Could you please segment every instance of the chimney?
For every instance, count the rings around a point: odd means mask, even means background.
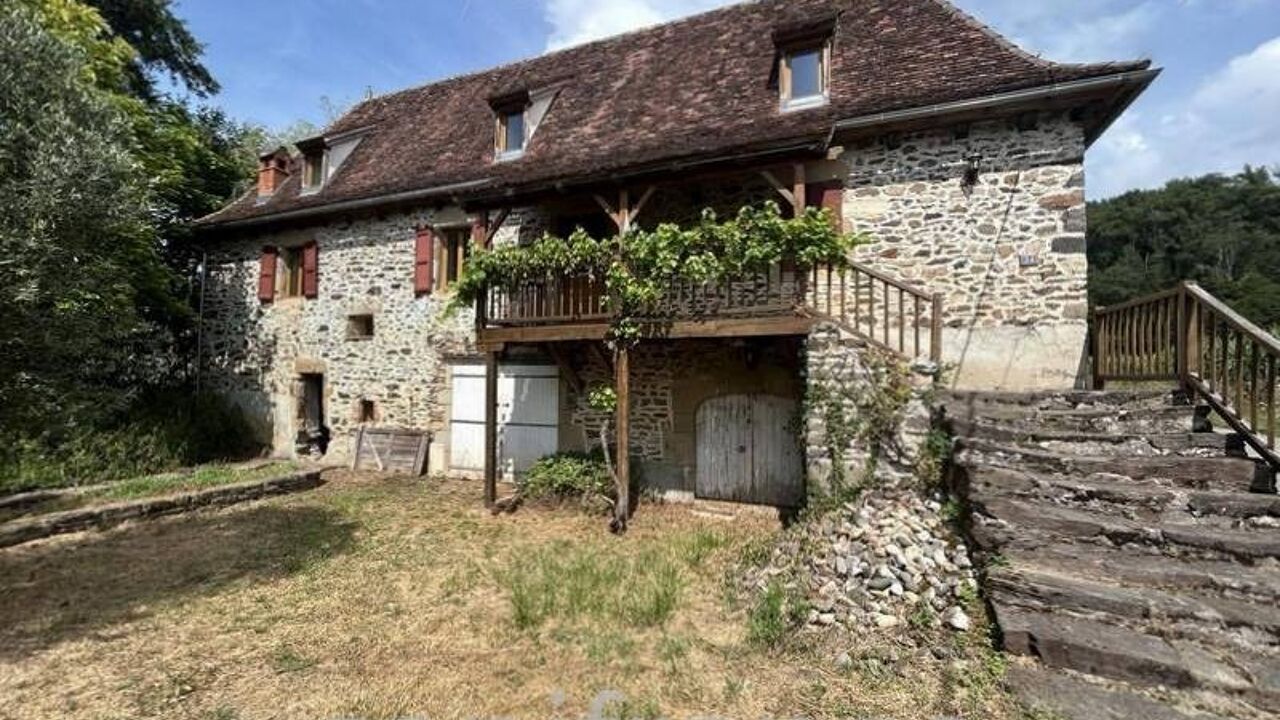
[[[258,176],[258,194],[260,198],[271,196],[280,188],[289,176],[289,154],[285,148],[281,147],[269,153],[261,155]]]

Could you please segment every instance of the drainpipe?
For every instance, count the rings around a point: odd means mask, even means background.
[[[197,353],[196,360],[195,393],[198,398],[201,391],[202,379],[203,319],[205,299],[205,290],[207,278],[207,250],[202,250],[202,254],[199,273],[199,289],[197,323]]]

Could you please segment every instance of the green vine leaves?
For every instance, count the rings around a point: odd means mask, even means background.
[[[651,230],[635,229],[622,236],[596,240],[580,229],[563,239],[549,234],[531,244],[505,246],[474,253],[455,288],[451,308],[473,305],[490,286],[512,290],[523,284],[570,276],[582,276],[605,283],[605,304],[613,316],[609,339],[614,345],[631,346],[640,340],[645,322],[661,320],[663,289],[674,283],[713,284],[748,278],[789,260],[802,270],[819,265],[844,266],[859,238],[836,229],[829,211],[811,207],[795,218],[784,218],[777,204],[769,202],[757,207],[744,207],[730,220],[720,221],[712,211],[705,209],[699,222],[690,228],[664,223]]]

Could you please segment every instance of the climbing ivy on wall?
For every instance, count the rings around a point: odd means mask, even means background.
[[[514,289],[523,283],[573,275],[586,276],[605,283],[605,304],[613,315],[609,340],[616,345],[631,346],[640,340],[643,322],[659,315],[662,289],[673,283],[717,283],[748,278],[788,259],[801,270],[818,265],[844,266],[858,238],[836,230],[828,211],[812,208],[791,219],[783,217],[776,203],[768,202],[759,207],[743,207],[733,219],[722,221],[710,210],[705,210],[699,223],[689,228],[664,223],[651,230],[634,229],[621,236],[595,240],[580,229],[565,238],[548,235],[528,245],[510,245],[477,252],[467,264],[455,292],[453,307],[473,305],[489,287]]]

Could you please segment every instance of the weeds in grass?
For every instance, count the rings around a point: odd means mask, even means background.
[[[281,647],[276,649],[271,658],[271,666],[274,672],[281,674],[297,672],[311,668],[318,663],[315,659],[302,655],[288,647]]]
[[[937,625],[937,618],[936,614],[931,606],[928,602],[920,602],[914,611],[909,615],[908,620],[909,625],[915,630],[924,631],[931,629]]]
[[[652,700],[635,700],[628,698],[612,700],[605,704],[601,716],[605,720],[656,720],[662,715],[657,703]]]
[[[573,547],[565,543],[557,543],[514,561],[500,579],[510,599],[515,627],[524,630],[536,628],[553,619],[570,621],[582,618],[619,618],[641,627],[661,626],[676,610],[684,583],[679,570],[667,556],[650,550],[631,557],[606,549]]]
[[[694,532],[680,536],[674,541],[675,552],[689,567],[694,568],[702,566],[713,553],[728,544],[728,539],[725,534],[711,529],[700,529]]]
[[[688,656],[690,648],[690,642],[686,639],[680,637],[667,635],[662,638],[658,645],[658,654],[669,674],[675,675],[679,670],[681,662]]]
[[[748,616],[748,641],[755,646],[774,647],[781,643],[788,631],[787,594],[781,583],[774,581],[769,584],[764,593],[752,608]]]
[[[744,692],[745,684],[741,678],[735,677],[726,677],[724,682],[723,695],[726,702],[733,703],[737,702]]]

